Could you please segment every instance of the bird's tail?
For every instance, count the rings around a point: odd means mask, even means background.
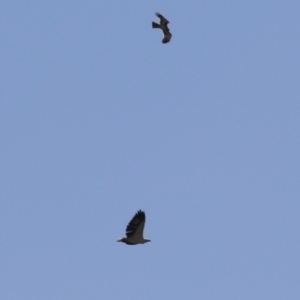
[[[160,28],[162,27],[158,24],[154,22],[152,22],[152,28]]]

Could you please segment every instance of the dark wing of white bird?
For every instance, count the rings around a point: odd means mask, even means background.
[[[143,239],[143,232],[146,219],[145,213],[143,211],[139,210],[134,216],[128,224],[126,230],[126,234],[127,238],[136,237],[134,238],[141,239],[139,238]]]

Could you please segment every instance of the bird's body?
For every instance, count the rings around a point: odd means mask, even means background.
[[[120,238],[120,239],[116,241],[121,242],[122,242],[128,245],[131,245],[144,244],[151,241],[143,238],[143,232],[146,219],[145,213],[143,211],[139,210],[134,216],[128,224],[126,230],[126,235],[127,237]]]
[[[171,34],[167,24],[169,23],[169,21],[159,13],[156,13],[156,15],[159,19],[160,17],[160,24],[153,22],[152,23],[152,28],[158,28],[162,30],[164,35],[162,42],[163,43],[167,43],[171,40],[172,34]]]

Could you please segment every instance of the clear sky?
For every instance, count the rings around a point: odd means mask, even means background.
[[[7,300],[129,300],[178,299],[207,300],[300,300],[300,1],[214,1],[210,0],[198,1],[101,1],[2,1],[0,8],[0,142],[0,260],[0,299]],[[124,234],[127,223],[138,209],[143,209],[147,216],[145,235],[152,242],[145,245],[128,246],[115,241]],[[157,21],[156,10],[169,19],[173,38],[169,44],[163,45],[161,30],[151,28],[151,21]]]

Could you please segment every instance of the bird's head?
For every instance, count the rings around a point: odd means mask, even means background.
[[[121,238],[116,241],[118,242],[125,242],[125,238]]]
[[[145,238],[144,243],[151,242],[151,240],[146,239]]]

